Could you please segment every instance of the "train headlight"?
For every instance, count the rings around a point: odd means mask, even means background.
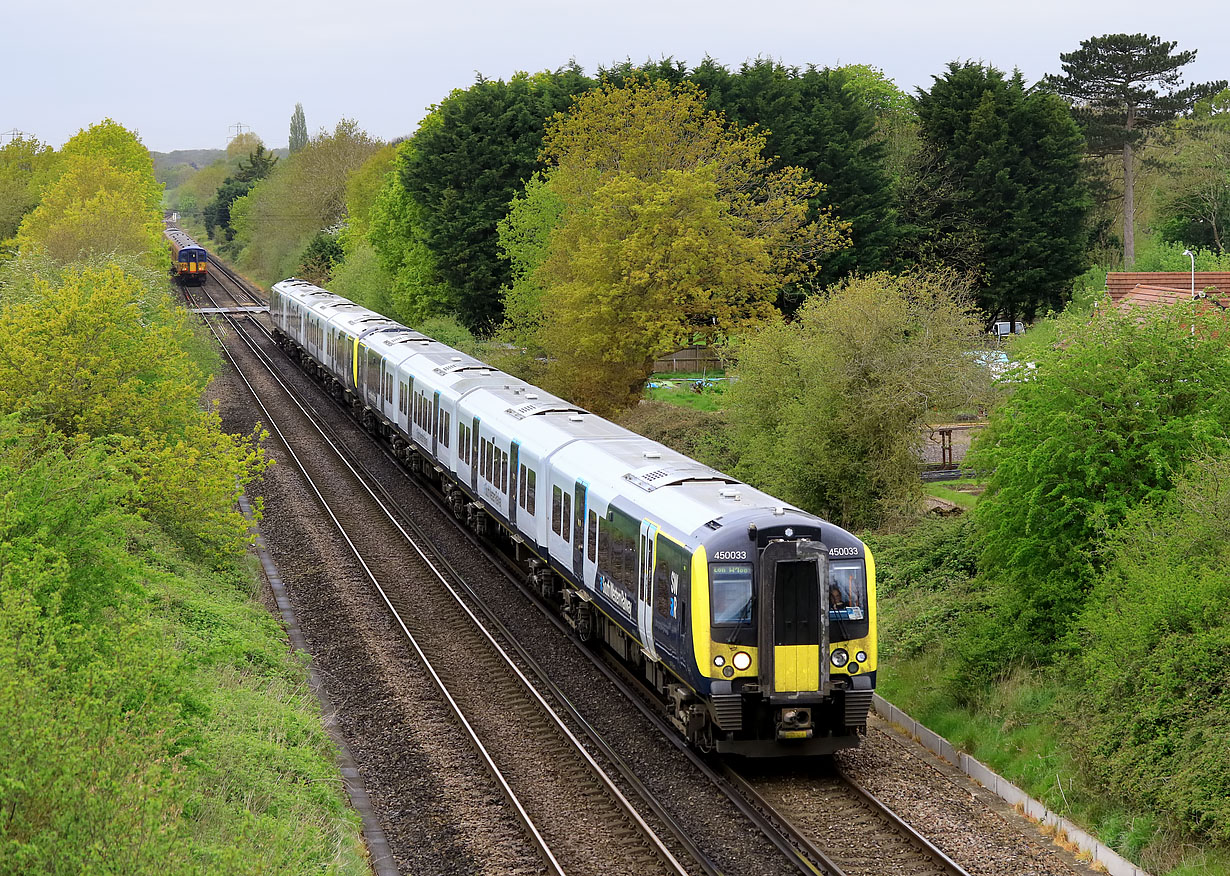
[[[725,663],[725,657],[722,655],[718,655],[713,658],[713,662],[715,666],[721,668]]]
[[[733,663],[736,669],[743,671],[748,669],[751,664],[751,656],[746,652],[739,651],[733,657]]]
[[[849,661],[849,656],[847,651],[842,648],[836,648],[831,654],[830,658],[833,665],[838,668],[844,667]]]
[[[861,663],[865,663],[867,659],[867,653],[861,650],[856,653],[855,658],[857,662]]]

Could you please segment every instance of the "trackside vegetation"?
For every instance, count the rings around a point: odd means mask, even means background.
[[[1037,367],[1012,385],[972,458],[990,476],[973,513],[954,520],[935,520],[899,534],[868,534],[867,540],[877,552],[886,665],[881,692],[1051,805],[1088,825],[1117,849],[1157,873],[1229,873],[1230,767],[1220,743],[1230,729],[1225,681],[1230,632],[1225,611],[1230,575],[1226,522],[1230,504],[1230,411],[1223,391],[1230,377],[1229,319],[1221,308],[1189,304],[1125,314],[1103,305],[1088,315],[1066,314],[1051,328],[1057,343],[1034,351]]]
[[[290,651],[280,625],[260,603],[248,525],[234,502],[269,467],[258,434],[237,437],[224,432],[217,412],[200,401],[217,360],[168,292],[156,208],[146,197],[156,186],[144,147],[121,126],[107,121],[77,135],[90,146],[62,160],[63,175],[42,187],[48,196],[30,206],[14,235],[21,251],[0,266],[0,874],[367,873],[366,854],[301,659]]]

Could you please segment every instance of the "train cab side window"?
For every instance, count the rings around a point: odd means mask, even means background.
[[[561,533],[562,495],[562,491],[559,486],[554,486],[552,492],[552,529],[557,535]]]
[[[589,509],[588,516],[587,553],[589,561],[594,562],[596,559],[596,546],[598,534],[598,521],[596,513],[593,509]]]
[[[531,516],[536,514],[536,472],[531,468],[528,472],[527,499],[527,510]]]
[[[561,524],[561,536],[566,543],[570,541],[571,528],[570,523],[572,517],[572,494],[569,492],[563,492],[563,512]]]

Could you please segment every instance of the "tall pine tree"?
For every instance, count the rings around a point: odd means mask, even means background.
[[[959,235],[981,275],[975,289],[979,305],[991,318],[1032,319],[1038,311],[1062,306],[1072,279],[1084,268],[1085,218],[1090,202],[1079,175],[1083,141],[1063,101],[1051,94],[1027,90],[1018,70],[1009,80],[1000,70],[979,64],[953,62],[927,93],[920,91],[917,101],[922,137],[934,157],[931,184],[937,206],[930,231],[932,236]]]
[[[1191,109],[1195,102],[1226,88],[1226,80],[1183,87],[1181,69],[1196,59],[1196,50],[1175,52],[1177,43],[1142,34],[1111,34],[1084,40],[1076,51],[1060,55],[1063,76],[1048,75],[1043,83],[1069,101],[1086,135],[1089,152],[1099,155],[1122,154],[1124,181],[1124,264],[1129,270],[1134,262],[1134,153],[1149,128],[1172,120]]]

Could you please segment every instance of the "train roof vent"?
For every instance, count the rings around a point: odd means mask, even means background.
[[[490,375],[492,370],[489,366],[476,362],[451,362],[435,368],[434,372],[441,375],[452,374],[459,374],[467,372],[472,372],[482,376]]]
[[[505,413],[519,420],[530,417],[554,413],[568,414],[573,421],[580,421],[579,415],[586,412],[562,401],[555,401],[539,402],[535,401],[528,404],[524,404],[514,408],[508,408]],[[526,395],[527,399],[536,397]]]
[[[658,467],[651,467],[625,474],[624,478],[648,492],[664,487],[690,483],[705,483],[734,484],[739,483],[729,479],[712,469],[696,464],[692,464],[673,469]]]
[[[716,519],[707,522],[705,525],[708,529],[716,531],[722,527],[722,524]]]

